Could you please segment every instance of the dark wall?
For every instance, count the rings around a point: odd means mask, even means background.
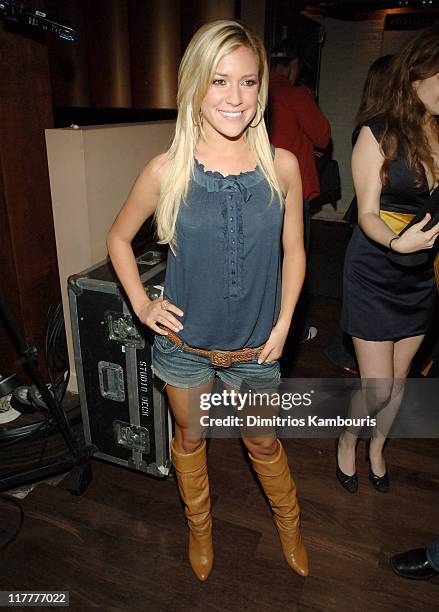
[[[220,18],[232,18],[237,16],[237,4],[234,0],[64,0],[45,0],[49,17],[73,28],[78,32],[78,39],[72,44],[49,36],[49,54],[54,107],[124,108],[147,109],[176,109],[177,76],[179,63],[184,50],[196,29],[205,22]]]
[[[43,41],[7,31],[0,21],[0,56],[6,60],[2,62],[0,114],[0,283],[12,310],[25,335],[33,340],[42,355],[44,343],[44,326],[49,306],[60,299],[56,251],[44,135],[44,129],[53,126],[52,106],[47,49]],[[0,374],[7,375],[19,370],[18,355],[7,333],[4,325],[0,323]]]
[[[72,43],[28,29],[0,23],[1,90],[0,117],[0,284],[25,336],[32,340],[43,358],[45,324],[49,307],[59,302],[60,292],[44,130],[54,127],[53,108],[85,109],[82,117],[90,116],[100,124],[99,111],[107,117],[118,117],[106,111],[119,111],[122,121],[139,121],[139,111],[175,108],[176,82],[183,41],[187,41],[200,24],[211,19],[235,16],[235,0],[25,0],[20,5],[47,13],[47,18],[77,29],[78,39]],[[0,375],[5,376],[17,371],[23,374],[18,354],[4,326],[0,322]],[[68,113],[63,115],[69,123],[77,121]]]

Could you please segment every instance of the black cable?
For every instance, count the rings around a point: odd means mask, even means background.
[[[60,408],[64,399],[70,377],[70,367],[67,347],[67,343],[62,304],[61,302],[54,306],[53,305],[48,309],[47,317],[45,339],[45,358],[48,376],[51,386],[51,391],[56,404]],[[47,447],[47,442],[50,431],[50,427],[46,427],[46,438],[40,456],[40,462],[42,461]],[[47,414],[45,422],[41,426],[48,424],[49,414]]]
[[[68,421],[67,416],[61,405],[66,392],[70,376],[70,371],[64,320],[62,307],[61,303],[49,310],[46,325],[45,344],[44,348],[48,375],[50,383],[50,393],[53,399],[54,406],[60,413],[62,412],[67,426]],[[41,437],[42,443],[40,448],[38,464],[41,464],[46,453],[50,434],[59,428],[51,412],[49,399],[46,397],[45,403],[47,411],[43,422],[27,425],[8,431],[7,442],[0,444],[0,453],[16,444],[22,443],[24,439]],[[17,537],[23,524],[24,514],[20,505],[8,497],[1,496],[1,498],[15,504],[20,510],[20,525],[11,538],[4,544],[0,546],[0,550],[10,545]],[[44,394],[40,384],[45,385],[42,380],[36,391],[32,393],[34,403],[40,394]],[[18,340],[24,345],[18,333]],[[2,302],[3,304],[3,294],[1,294]]]
[[[0,545],[0,551],[5,549],[16,540],[22,528],[24,520],[24,511],[22,505],[16,500],[4,494],[0,494],[0,500],[3,500],[13,504],[19,509],[20,513],[19,525],[15,532],[8,540]]]
[[[54,383],[56,387],[60,384],[61,390],[59,397],[61,403],[65,394],[70,376],[70,367],[67,347],[67,343],[62,305],[60,302],[53,312],[53,315],[48,327],[48,364],[51,371],[49,373],[53,383],[53,378],[52,374],[59,374],[58,380]],[[52,354],[53,361],[49,360]]]
[[[69,454],[69,461],[73,461],[74,465],[78,461],[82,459],[78,441],[73,434],[65,412],[48,389],[38,370],[37,363],[37,351],[36,347],[28,343],[25,339],[10,308],[0,286],[0,313],[6,324],[7,328],[18,351],[23,355],[28,371],[38,390],[47,409],[48,414],[53,416],[62,435]],[[17,433],[12,431],[12,438]],[[44,466],[43,471],[49,466]],[[37,468],[37,474],[41,468]],[[8,437],[4,433],[3,437]],[[64,465],[66,461],[61,462]],[[15,443],[14,439],[11,443]]]
[[[38,461],[38,464],[41,464],[47,448],[47,445],[49,437],[49,428],[47,428],[45,434],[45,436],[40,454]]]
[[[3,449],[30,437],[35,436],[42,430],[47,430],[47,434],[57,430],[57,424],[53,416],[48,413],[46,417],[42,422],[26,425],[19,428],[20,432],[19,433],[9,432],[5,438],[6,442],[2,443],[0,437],[0,451]],[[80,409],[80,403],[71,409],[70,415],[66,415],[67,420],[70,422],[75,419],[75,416],[72,417],[78,409]],[[79,412],[79,419],[81,417]],[[24,432],[20,431],[24,429]]]
[[[35,426],[32,430],[25,433],[14,436],[6,442],[2,443],[0,441],[0,451],[22,441],[23,439],[27,439],[38,434],[39,431],[47,428],[50,432],[50,418],[48,415],[43,422],[38,424],[38,426]]]
[[[69,370],[69,362],[63,312],[61,302],[54,307],[52,305],[48,312],[46,325],[45,348],[45,356],[50,383],[54,384],[54,375],[61,374],[61,378],[65,379],[65,372]]]

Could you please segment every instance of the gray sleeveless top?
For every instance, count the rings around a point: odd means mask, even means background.
[[[184,317],[178,317],[185,328],[178,335],[189,345],[201,348],[231,350],[262,345],[267,339],[278,318],[281,295],[281,236],[283,213],[275,196],[272,202],[268,183],[259,169],[225,177],[217,172],[205,171],[203,165],[195,161],[194,175],[189,185],[187,201],[181,203],[176,226],[176,256],[169,250],[165,282],[164,297],[184,311]]]

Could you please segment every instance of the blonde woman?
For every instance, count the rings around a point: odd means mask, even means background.
[[[215,375],[229,388],[239,389],[244,380],[256,380],[269,386],[278,385],[280,358],[305,274],[301,181],[296,157],[283,149],[271,150],[263,118],[267,99],[268,71],[263,43],[236,20],[223,20],[204,25],[193,37],[183,57],[179,72],[177,125],[171,149],[151,160],[142,172],[109,232],[107,243],[111,260],[139,320],[154,331],[153,370],[166,384],[166,391],[176,424],[175,437],[172,442],[172,457],[189,527],[189,560],[198,579],[206,580],[213,565],[212,524],[204,435],[194,435],[189,425],[192,392],[210,392]],[[243,438],[254,468],[270,502],[286,561],[302,577],[308,574],[307,555],[301,537],[296,490],[281,443],[274,435]],[[170,246],[163,299],[149,300],[141,283],[130,242],[145,220],[154,213],[160,240]]]

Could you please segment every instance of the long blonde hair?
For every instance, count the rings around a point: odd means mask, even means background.
[[[267,132],[263,118],[268,98],[268,65],[265,51],[262,41],[239,22],[234,20],[217,20],[204,25],[195,33],[184,54],[179,68],[177,101],[178,113],[174,138],[168,153],[169,167],[163,182],[155,217],[160,244],[169,244],[173,252],[176,245],[176,223],[181,201],[187,198],[189,182],[194,170],[194,158],[196,145],[199,137],[203,134],[200,118],[201,104],[211,83],[218,62],[227,54],[242,46],[246,46],[253,50],[259,62],[259,86],[257,119],[262,112],[260,123],[253,127],[246,127],[246,139],[256,156],[258,165],[270,187],[272,200],[277,194],[281,207],[283,203],[283,195],[276,175]]]

